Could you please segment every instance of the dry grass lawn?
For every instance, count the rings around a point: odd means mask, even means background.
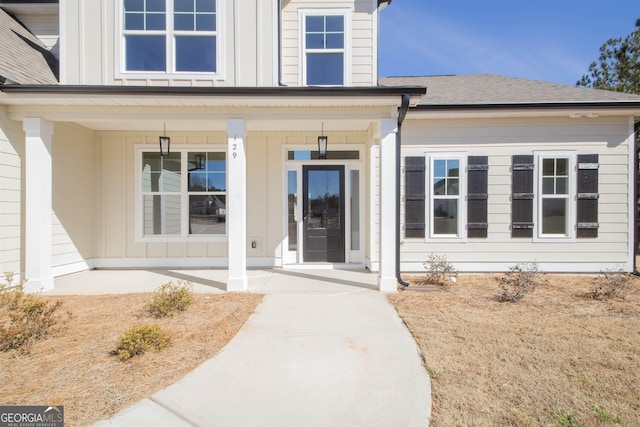
[[[417,341],[432,379],[432,426],[640,426],[640,279],[635,278],[626,299],[603,301],[584,298],[593,288],[591,276],[546,275],[550,282],[516,303],[496,301],[499,289],[496,275],[461,275],[456,283],[431,291],[404,291],[388,296]]]
[[[186,311],[164,319],[157,319],[139,316],[145,304],[151,300],[153,294],[131,294],[125,295],[54,297],[63,301],[62,309],[73,314],[65,329],[32,346],[30,354],[22,354],[15,351],[0,353],[0,403],[4,405],[64,405],[66,426],[88,425],[106,417],[171,384],[215,354],[235,335],[261,300],[262,296],[253,294],[194,294],[194,302]],[[131,327],[146,323],[157,323],[161,330],[168,333],[171,338],[170,346],[158,353],[148,353],[123,362],[108,353],[116,347],[117,338]]]

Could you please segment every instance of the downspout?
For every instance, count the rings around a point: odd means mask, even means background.
[[[637,262],[639,238],[638,220],[640,204],[638,203],[639,191],[639,181],[638,183],[639,176],[640,158],[639,160],[640,151],[638,145],[640,141],[640,120],[634,124],[634,134],[633,143],[635,144],[634,151],[635,155],[634,164],[634,203],[633,207],[634,211],[634,243],[633,254],[634,252],[633,261],[633,274],[640,277],[640,273],[637,269]]]
[[[396,227],[395,231],[396,237],[396,278],[398,283],[404,287],[408,287],[409,283],[403,280],[401,276],[400,259],[401,247],[400,218],[400,203],[401,199],[400,194],[401,187],[400,183],[401,177],[401,144],[402,140],[401,135],[402,124],[409,109],[410,95],[404,94],[401,99],[401,105],[399,109],[398,122],[398,127],[396,137],[396,203]]]
[[[277,60],[277,65],[278,69],[277,72],[277,76],[278,86],[286,86],[282,81],[282,3],[281,5],[282,0],[277,0],[277,32],[278,30],[277,38],[277,47],[278,51]]]

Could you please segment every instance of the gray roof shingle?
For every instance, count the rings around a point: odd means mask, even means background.
[[[526,104],[612,102],[640,102],[640,96],[610,91],[587,88],[490,74],[480,74],[476,75],[444,76],[404,77],[389,77],[380,79],[380,85],[385,86],[427,86],[427,93],[418,105],[424,106],[451,105],[467,105]]]
[[[0,8],[0,75],[12,83],[19,84],[58,84],[58,60],[46,48],[40,40],[19,23],[16,19]]]

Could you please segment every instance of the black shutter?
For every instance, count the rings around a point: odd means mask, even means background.
[[[597,154],[591,155],[578,155],[577,182],[577,238],[594,238],[598,236],[598,201],[599,197],[598,188],[598,179],[599,159]]]
[[[467,234],[469,238],[486,238],[488,230],[487,214],[488,194],[488,156],[470,156],[468,158],[467,193]]]
[[[405,237],[425,237],[425,157],[405,157]]]
[[[521,237],[525,238],[529,237],[533,237],[533,206],[534,196],[533,192],[534,176],[534,159],[533,155],[513,155],[512,160],[512,237],[517,238]]]

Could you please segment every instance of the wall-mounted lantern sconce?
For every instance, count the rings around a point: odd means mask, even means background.
[[[323,127],[323,123],[322,126],[322,135],[318,137],[318,154],[319,159],[326,159],[328,142],[328,137],[324,135]]]
[[[195,154],[195,165],[196,169],[200,169],[198,170],[204,169],[204,165],[205,155],[203,154]]]
[[[166,124],[164,127],[164,131],[162,136],[159,136],[160,154],[162,156],[168,156],[170,152],[170,139],[171,138],[166,135]]]

